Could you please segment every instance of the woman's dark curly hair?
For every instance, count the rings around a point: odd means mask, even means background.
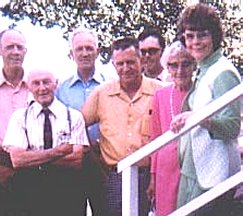
[[[184,42],[184,38],[183,33],[184,35],[185,30],[200,31],[208,30],[211,33],[212,37],[213,47],[214,51],[221,47],[221,43],[223,39],[223,33],[221,21],[215,9],[211,6],[205,4],[199,3],[194,5],[193,5],[186,8],[182,13],[178,21],[178,33],[177,35],[180,40]]]

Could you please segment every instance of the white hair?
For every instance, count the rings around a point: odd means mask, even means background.
[[[166,47],[164,50],[160,60],[162,66],[167,69],[168,60],[170,56],[174,55],[180,52],[185,52],[189,54],[190,55],[188,51],[187,51],[185,46],[181,43],[183,42],[176,40],[178,41],[176,41],[171,44],[167,46]]]
[[[97,33],[93,30],[83,27],[79,27],[77,28],[72,32],[71,33],[69,39],[69,43],[71,48],[72,47],[72,43],[75,36],[79,34],[90,34],[93,38],[96,46],[98,49],[98,37]]]

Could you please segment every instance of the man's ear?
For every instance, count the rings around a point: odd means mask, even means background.
[[[54,89],[56,90],[58,86],[59,82],[58,79],[55,79],[54,86],[56,87]]]
[[[160,56],[161,58],[164,50],[164,49],[165,48],[161,48],[160,52]]]
[[[27,48],[25,46],[25,55],[27,52]]]
[[[74,60],[73,51],[70,49],[68,56],[70,59]]]
[[[97,48],[97,51],[96,58],[99,56],[100,52],[100,48]]]

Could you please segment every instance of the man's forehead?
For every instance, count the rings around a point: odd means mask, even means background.
[[[135,47],[133,46],[131,46],[125,49],[121,49],[115,50],[113,52],[113,58],[125,58],[126,56],[137,55],[137,51]]]
[[[25,42],[25,38],[24,37],[20,32],[13,30],[9,30],[5,32],[4,33],[2,36],[2,41],[3,41],[10,39],[14,39],[12,40],[16,39],[21,40],[19,41]]]
[[[159,41],[158,38],[157,38],[153,36],[150,36],[141,41],[139,41],[139,46],[140,50],[141,48],[154,47],[160,47]]]
[[[79,32],[81,33],[77,33],[73,38],[73,39],[72,43],[74,44],[79,43],[79,44],[81,43],[86,44],[88,43],[93,45],[96,46],[96,38],[95,40],[94,36],[87,32]]]
[[[47,79],[54,80],[54,78],[53,74],[47,71],[33,71],[32,73],[31,71],[28,77],[28,81],[31,82],[35,80],[40,80]]]

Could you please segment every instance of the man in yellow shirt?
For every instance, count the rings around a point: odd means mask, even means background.
[[[121,216],[122,212],[121,193],[122,178],[120,173],[118,174],[116,168],[118,162],[125,157],[129,155],[144,145],[148,143],[150,134],[149,123],[151,112],[151,100],[155,90],[161,87],[160,82],[153,79],[147,78],[142,75],[140,53],[137,40],[133,38],[125,38],[114,41],[112,49],[112,60],[118,75],[120,79],[102,85],[96,88],[91,94],[84,106],[82,110],[87,126],[99,122],[100,132],[100,143],[101,155],[104,161],[104,166],[107,173],[107,180],[106,184],[107,188],[106,195],[108,206],[109,216]],[[146,190],[149,180],[149,159],[146,158],[139,163],[139,215],[144,216],[148,214],[149,204],[146,194]]]

